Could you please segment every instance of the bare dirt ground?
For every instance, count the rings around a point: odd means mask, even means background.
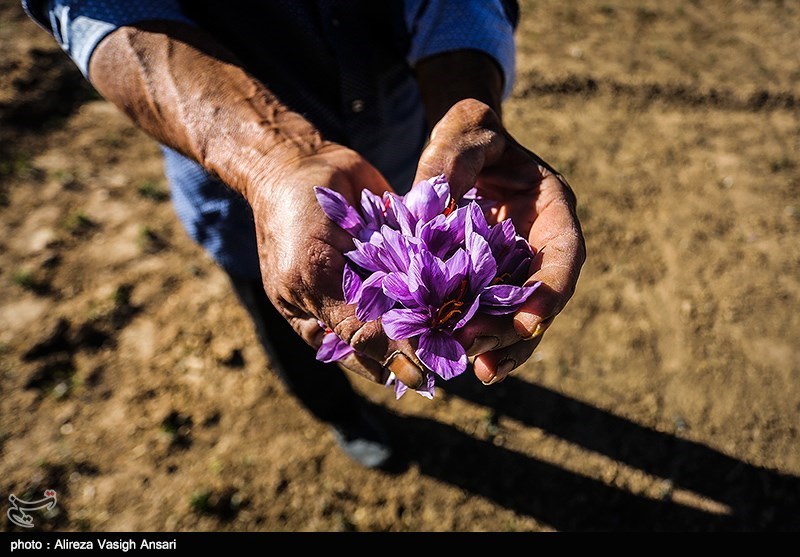
[[[144,531],[467,531],[686,530],[800,530],[800,41],[800,8],[796,2],[523,1],[519,34],[518,81],[506,108],[507,125],[522,142],[561,169],[577,192],[589,255],[575,295],[530,361],[505,382],[488,388],[468,376],[440,386],[432,402],[411,393],[397,402],[389,390],[354,377],[353,383],[380,411],[411,463],[397,474],[359,469],[337,450],[333,436],[285,395],[221,271],[186,237],[171,210],[157,145],[93,92],[51,39],[26,18],[16,1],[0,0],[0,498],[4,514],[9,495],[35,499],[50,487],[58,492],[55,512],[33,512],[37,530]],[[2,530],[16,529],[3,515]]]

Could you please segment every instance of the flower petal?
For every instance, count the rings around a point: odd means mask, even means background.
[[[466,370],[468,357],[462,345],[447,332],[430,330],[421,335],[416,353],[422,363],[445,380],[458,376]]]
[[[426,379],[426,384],[422,387],[420,389],[416,389],[415,393],[416,392],[425,398],[432,399],[434,395],[435,383],[435,377],[433,373],[428,373]]]
[[[460,319],[452,326],[452,330],[454,331],[464,326],[475,314],[480,307],[480,303],[481,299],[478,295],[471,300],[470,305],[464,313],[462,313]]]
[[[386,274],[380,271],[378,271],[369,276],[362,284],[355,316],[361,321],[370,321],[379,318],[388,310],[395,305],[395,301],[384,293],[382,283]]]
[[[390,225],[393,221],[397,223],[397,227],[392,228],[399,228],[404,235],[413,236],[415,231],[418,220],[406,206],[402,198],[395,196],[391,198],[387,213],[387,221]]]
[[[497,205],[497,201],[484,196],[479,193],[476,187],[473,187],[465,193],[459,201],[459,206],[465,206],[472,202],[476,202],[484,213]]]
[[[331,331],[325,334],[321,345],[316,354],[316,359],[325,363],[329,363],[341,360],[354,352],[353,348],[338,337],[335,333]]]
[[[382,251],[383,262],[387,272],[392,271],[406,272],[409,268],[411,255],[417,252],[420,241],[415,238],[406,236],[395,230],[385,225],[381,229],[381,233],[383,238]]]
[[[446,280],[443,285],[441,298],[444,300],[459,289],[463,280],[467,279],[470,265],[470,260],[468,255],[464,249],[459,249],[445,262],[446,268]]]
[[[493,280],[497,272],[497,265],[492,255],[487,241],[480,235],[474,232],[467,231],[466,238],[466,247],[470,257],[471,266],[469,280],[470,290],[474,293],[478,293]]]
[[[516,286],[507,284],[488,286],[481,292],[480,299],[480,310],[484,313],[492,315],[501,315],[515,312],[533,293],[541,284],[541,280],[532,285],[528,286]]]
[[[479,205],[475,202],[471,202],[466,206],[467,212],[467,217],[465,220],[465,224],[466,236],[471,232],[479,234],[482,238],[487,238],[490,232],[489,226],[484,214]]]
[[[464,242],[464,233],[466,213],[466,208],[460,208],[448,215],[438,215],[419,227],[418,236],[430,252],[443,259],[447,257]]]
[[[321,207],[326,216],[353,236],[357,236],[360,231],[364,228],[364,221],[358,213],[347,201],[342,195],[335,191],[327,188],[316,186],[314,192]]]
[[[382,284],[384,292],[388,297],[393,299],[410,309],[420,307],[420,302],[416,296],[409,289],[409,284],[408,277],[405,273],[393,272],[385,276]]]
[[[362,283],[362,279],[353,269],[350,265],[345,264],[343,274],[343,283],[342,283],[345,302],[348,304],[352,304],[357,303],[360,294]]]
[[[402,381],[396,379],[394,384],[395,388],[395,395],[398,400],[407,392],[408,388]]]
[[[425,313],[409,309],[389,309],[383,316],[381,321],[385,332],[388,337],[393,340],[403,340],[413,338],[422,334],[429,330],[430,316]]]
[[[377,195],[366,189],[361,191],[361,205],[362,213],[366,227],[375,230],[379,229],[385,222],[384,209],[384,205],[382,197]]]
[[[386,270],[379,246],[373,241],[367,242],[363,242],[357,239],[353,239],[356,250],[349,251],[344,254],[350,261],[366,271],[373,272],[380,270]]]
[[[398,203],[402,203],[401,197],[393,192],[385,191],[382,196],[385,224],[396,230],[400,230],[400,225],[397,220],[393,205]]]
[[[414,185],[410,191],[404,196],[403,201],[405,205],[414,216],[420,221],[426,222],[443,212],[447,206],[449,198],[449,186],[441,175],[431,179],[421,181]]]

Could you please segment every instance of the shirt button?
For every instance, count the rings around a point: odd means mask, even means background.
[[[363,111],[365,107],[365,104],[363,100],[357,99],[351,102],[351,108],[352,112],[357,113],[359,113]]]

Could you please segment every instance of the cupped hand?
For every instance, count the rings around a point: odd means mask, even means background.
[[[447,177],[453,195],[458,198],[474,186],[482,196],[496,201],[486,218],[495,223],[510,217],[518,234],[527,239],[536,253],[527,284],[541,281],[541,285],[515,314],[508,316],[482,316],[474,318],[456,336],[471,356],[475,356],[474,374],[486,384],[497,383],[529,358],[541,340],[544,332],[573,295],[586,254],[584,238],[576,212],[576,198],[567,181],[538,156],[518,143],[503,126],[497,114],[488,105],[473,99],[466,99],[453,106],[433,129],[430,140],[421,157],[414,183],[443,173]]]
[[[318,322],[323,323],[354,348],[354,352],[338,363],[344,367],[372,381],[384,383],[390,370],[406,385],[417,388],[423,382],[422,367],[408,342],[389,340],[384,333],[379,321],[361,322],[356,318],[354,306],[345,304],[342,287],[342,276],[345,260],[344,253],[353,249],[352,237],[324,214],[314,193],[314,186],[326,187],[339,193],[353,205],[357,205],[362,190],[366,188],[379,195],[392,189],[379,172],[356,152],[336,144],[326,144],[312,153],[286,161],[253,179],[259,183],[249,188],[254,217],[262,278],[267,295],[278,310],[309,345],[319,348],[324,333]]]

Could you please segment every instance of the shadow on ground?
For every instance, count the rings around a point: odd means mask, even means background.
[[[731,457],[707,446],[648,428],[553,391],[512,377],[495,387],[490,397],[473,382],[461,377],[447,382],[447,392],[490,407],[496,412],[647,473],[670,481],[674,489],[660,500],[645,497],[468,435],[447,425],[426,419],[398,416],[379,408],[409,461],[417,463],[421,473],[490,500],[514,512],[532,517],[562,531],[655,531],[786,531],[800,529],[800,478],[757,467]],[[669,494],[676,489],[683,489],[708,498],[729,509],[727,513],[710,512],[674,501]]]

